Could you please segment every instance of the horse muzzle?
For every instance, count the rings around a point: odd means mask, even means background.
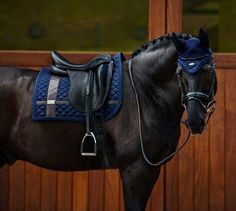
[[[188,113],[188,118],[185,122],[188,129],[190,130],[191,134],[200,134],[202,133],[210,118],[213,113],[214,113],[215,109],[215,102],[214,97],[213,95],[212,99],[208,96],[201,92],[192,92],[186,94],[183,99],[183,104]]]
[[[186,123],[186,127],[187,126],[191,133],[192,134],[201,134],[203,132],[205,125],[205,121],[202,119],[187,119],[185,123]]]

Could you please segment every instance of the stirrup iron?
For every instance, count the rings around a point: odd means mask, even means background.
[[[81,155],[84,156],[96,156],[97,154],[97,141],[95,136],[93,132],[87,132],[84,136],[81,143]],[[93,152],[85,152],[84,149],[84,144],[86,140],[87,139],[89,138],[92,137],[93,143],[94,144],[93,148]]]

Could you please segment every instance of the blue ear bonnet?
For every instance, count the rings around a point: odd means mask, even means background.
[[[198,72],[205,64],[207,64],[211,63],[212,57],[210,54],[207,54],[200,57],[190,58],[181,58],[181,56],[178,60],[178,65],[184,70],[188,73],[190,74],[194,74]]]
[[[185,42],[184,43],[184,47],[183,51],[179,52],[178,63],[179,66],[185,71],[190,74],[194,74],[198,72],[205,64],[207,64],[211,63],[212,57],[212,52],[210,48],[202,47],[200,44],[200,43],[199,39],[195,38],[191,38]]]

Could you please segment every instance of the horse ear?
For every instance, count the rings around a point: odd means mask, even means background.
[[[175,46],[178,51],[182,51],[184,49],[184,45],[183,41],[180,40],[174,32],[172,34],[172,39]]]
[[[201,27],[199,31],[199,36],[200,44],[205,47],[209,47],[209,40],[208,33]]]

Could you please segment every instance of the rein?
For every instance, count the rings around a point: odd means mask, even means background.
[[[132,61],[130,58],[128,65],[128,69],[129,75],[131,82],[132,87],[134,92],[137,108],[138,123],[139,133],[139,137],[142,153],[144,159],[149,165],[154,166],[159,166],[175,155],[187,144],[190,139],[189,140],[191,133],[189,129],[188,134],[188,135],[184,143],[175,150],[176,151],[172,153],[156,163],[151,162],[149,158],[148,158],[144,148],[144,143],[142,133],[142,127],[141,116],[140,105],[138,96],[137,92],[133,78],[132,71]],[[185,124],[186,126],[186,123],[181,121],[181,123]]]

